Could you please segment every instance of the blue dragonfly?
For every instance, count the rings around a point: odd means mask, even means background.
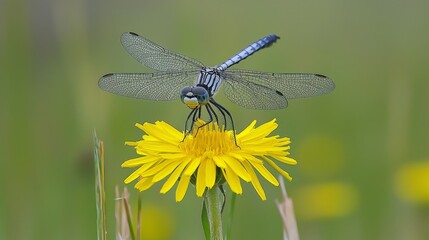
[[[331,92],[335,87],[334,81],[324,75],[308,73],[280,73],[262,72],[249,70],[229,69],[234,65],[256,52],[273,44],[280,38],[276,35],[271,34],[256,41],[221,64],[213,67],[208,67],[196,60],[168,50],[133,32],[127,32],[121,35],[121,42],[126,51],[139,62],[156,71],[151,73],[112,73],[104,75],[99,81],[98,86],[104,90],[119,95],[149,100],[174,100],[180,96],[181,101],[191,109],[185,123],[185,136],[191,132],[196,121],[201,118],[201,113],[204,108],[208,114],[208,123],[221,120],[226,129],[228,120],[235,135],[235,127],[231,113],[213,98],[222,85],[224,93],[229,100],[245,108],[252,109],[280,109],[288,107],[288,99],[311,97],[325,94]]]

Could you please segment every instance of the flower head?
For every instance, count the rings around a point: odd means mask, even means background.
[[[135,147],[137,154],[143,156],[123,162],[122,167],[140,167],[125,180],[126,184],[138,179],[135,187],[141,191],[146,190],[156,183],[167,178],[160,191],[162,193],[166,193],[179,181],[176,191],[176,201],[182,201],[192,177],[195,176],[196,193],[199,197],[203,196],[205,189],[210,189],[224,179],[235,194],[242,194],[242,189],[240,179],[251,183],[261,198],[265,200],[266,196],[257,176],[257,172],[275,186],[279,185],[278,181],[266,168],[264,164],[268,164],[289,180],[293,179],[273,161],[275,160],[295,166],[296,161],[288,157],[290,138],[275,136],[267,137],[279,125],[273,120],[255,128],[256,121],[252,122],[249,126],[236,136],[236,145],[232,131],[220,129],[216,123],[210,123],[195,130],[193,135],[189,135],[183,140],[183,133],[177,130],[167,123],[158,121],[154,123],[135,124],[146,133],[141,140],[134,142],[126,142],[126,145]]]

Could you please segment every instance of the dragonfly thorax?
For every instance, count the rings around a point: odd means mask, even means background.
[[[180,95],[182,102],[189,107],[189,108],[194,109],[207,104],[209,101],[210,96],[206,88],[202,86],[186,86],[181,90]]]
[[[195,85],[204,87],[207,91],[210,97],[212,97],[217,91],[219,89],[222,82],[222,79],[220,75],[220,71],[219,70],[215,68],[211,68],[203,67],[199,74],[198,74]]]

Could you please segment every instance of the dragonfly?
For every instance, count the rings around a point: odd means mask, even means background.
[[[219,119],[223,121],[223,125],[226,129],[228,120],[235,135],[235,129],[234,123],[231,113],[213,98],[221,87],[226,97],[234,103],[248,109],[256,109],[265,110],[287,108],[289,99],[312,97],[330,93],[335,87],[334,82],[326,76],[320,74],[306,73],[276,73],[247,70],[229,68],[262,49],[269,47],[280,38],[274,34],[268,35],[254,42],[221,64],[213,67],[207,67],[197,60],[166,49],[144,37],[132,32],[126,32],[121,35],[121,43],[125,50],[140,63],[156,71],[148,73],[110,73],[105,75],[100,79],[98,84],[100,88],[108,92],[123,96],[149,100],[174,100],[180,98],[183,103],[191,109],[185,123],[185,137],[192,131],[195,124],[201,117],[202,109],[208,113],[208,120],[203,125],[215,121],[219,123]]]

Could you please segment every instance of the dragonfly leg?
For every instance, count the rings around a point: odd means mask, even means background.
[[[199,119],[201,118],[201,107],[198,107],[196,111],[193,115],[193,120],[190,132],[192,132],[194,128],[195,124],[198,120]],[[198,127],[195,133],[195,137],[198,133],[199,129],[203,126],[204,126],[209,123],[207,123],[203,124],[204,125]]]
[[[199,119],[201,119],[201,111],[202,110],[198,111],[198,118],[196,118],[195,117],[194,122],[198,120]],[[199,106],[199,108],[200,108],[200,107]]]
[[[228,117],[231,122],[232,128],[234,139],[235,144],[238,148],[239,147],[237,143],[236,136],[235,126],[231,113],[224,107],[218,103],[212,98],[210,101],[215,107],[219,109],[219,111],[223,114],[224,118],[225,118],[226,118],[225,114],[229,116]],[[227,122],[226,119],[225,119],[225,123]]]
[[[209,116],[209,121],[206,122],[200,126],[198,126],[197,131],[195,135],[199,134],[198,133],[198,130],[203,127],[211,123],[212,121],[213,123],[213,114],[217,120],[217,116],[215,112],[213,111],[212,110],[210,106],[207,106],[210,104],[206,104],[205,106]],[[201,115],[201,112],[198,114]],[[195,121],[197,120],[196,118]]]
[[[194,123],[196,116],[197,112],[199,108],[194,108],[189,114],[185,122],[185,123],[184,137],[182,141],[183,142],[188,134],[192,132]],[[192,122],[190,127],[188,129],[188,122],[190,118],[192,118]]]
[[[213,114],[215,118],[215,121],[219,123],[218,117],[214,110],[210,104],[207,104],[206,107],[208,107]]]

